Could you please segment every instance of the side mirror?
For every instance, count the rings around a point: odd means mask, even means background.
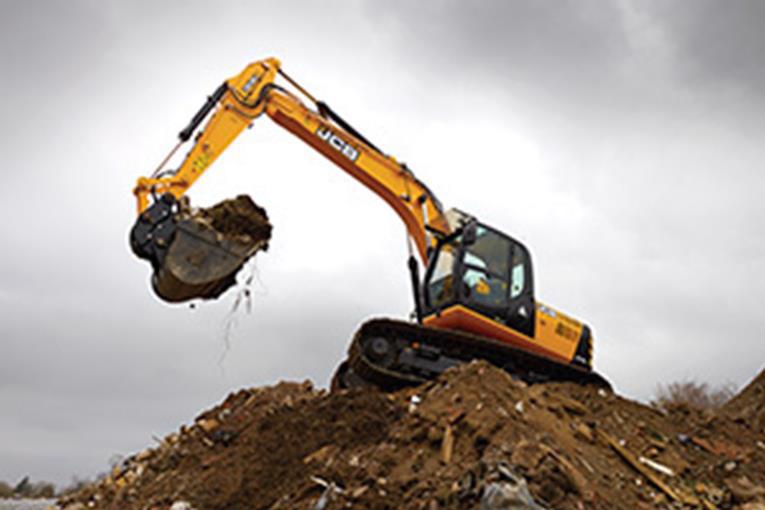
[[[464,226],[463,230],[462,239],[462,245],[466,246],[474,245],[477,240],[477,225],[475,221],[473,221]]]

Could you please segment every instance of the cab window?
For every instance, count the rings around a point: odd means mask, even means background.
[[[467,265],[483,269],[501,279],[508,280],[508,262],[510,254],[510,241],[489,230],[479,225],[476,230],[476,241],[467,247],[465,255],[464,262]]]
[[[454,294],[453,289],[452,276],[454,264],[453,245],[444,245],[438,254],[432,276],[428,285],[428,299],[431,306],[438,307],[447,304],[452,300]]]
[[[462,279],[464,292],[468,300],[476,304],[494,308],[501,308],[507,306],[508,302],[510,273],[509,266],[511,244],[509,240],[479,225],[476,231],[476,241],[466,247],[463,260],[464,270]]]
[[[510,298],[513,299],[517,297],[523,293],[526,285],[525,278],[527,262],[527,256],[525,250],[516,245],[513,251],[513,254],[511,274]]]

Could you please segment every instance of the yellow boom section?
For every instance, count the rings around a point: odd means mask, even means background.
[[[149,196],[170,193],[177,197],[182,196],[239,134],[264,112],[277,123],[296,135],[376,193],[394,209],[403,221],[423,261],[427,259],[427,247],[435,242],[428,233],[426,226],[448,234],[450,229],[442,217],[443,212],[439,203],[429,190],[404,166],[391,156],[383,154],[335,115],[322,103],[318,103],[301,88],[297,88],[319,106],[319,112],[309,108],[294,95],[275,83],[278,74],[284,75],[291,84],[298,85],[281,72],[279,59],[270,58],[250,64],[238,75],[226,81],[218,97],[211,97],[208,102],[211,115],[206,125],[196,137],[192,148],[177,171],[167,177],[159,170],[151,177],[140,177],[133,192],[137,198],[139,214],[149,206]],[[207,113],[204,108],[198,116],[204,117]],[[193,122],[186,137],[193,131]],[[185,140],[182,132],[181,143]]]

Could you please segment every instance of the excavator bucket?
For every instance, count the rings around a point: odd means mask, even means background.
[[[169,302],[181,302],[193,299],[215,299],[236,283],[236,275],[248,259],[267,247],[272,228],[268,220],[265,210],[259,207],[246,195],[241,195],[233,199],[224,201],[208,209],[193,209],[169,196],[163,197],[138,218],[131,234],[131,245],[138,256],[149,260],[153,267],[152,286],[156,294],[162,299]]]

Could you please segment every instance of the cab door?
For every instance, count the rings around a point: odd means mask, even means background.
[[[524,246],[517,242],[513,242],[510,261],[509,300],[509,304],[505,319],[506,325],[533,338],[535,334],[536,310],[533,293],[531,266],[529,253]]]

